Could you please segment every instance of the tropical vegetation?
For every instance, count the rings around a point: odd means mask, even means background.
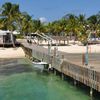
[[[14,30],[20,31],[20,32],[22,36],[27,35],[33,32],[33,33],[37,31],[41,33],[42,32],[46,34],[51,35],[51,34],[57,36],[64,36],[72,38],[73,35],[75,40],[84,41],[87,39],[90,32],[93,32],[95,35],[100,37],[100,12],[87,18],[86,17],[84,14],[79,14],[81,15],[77,16],[74,14],[67,14],[60,19],[55,21],[46,23],[42,23],[39,19],[33,19],[33,17],[29,15],[29,14],[25,12],[21,12],[18,4],[13,4],[9,2],[6,3],[1,6],[0,11],[0,29],[5,30],[15,31]]]

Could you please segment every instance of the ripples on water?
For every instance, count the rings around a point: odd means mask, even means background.
[[[1,66],[0,64],[0,100],[90,100],[90,97],[85,93],[82,90],[78,89],[72,85],[65,81],[63,81],[60,79],[61,78],[52,74],[42,73],[41,72],[41,71],[34,69],[32,65],[25,59],[12,59],[7,61],[3,60],[0,62]]]

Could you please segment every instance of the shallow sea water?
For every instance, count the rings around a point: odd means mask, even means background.
[[[16,73],[15,69],[16,70],[14,67],[13,70],[9,70],[14,72],[12,73],[8,72],[7,74],[3,73],[4,74],[0,74],[0,100],[90,100],[90,99],[89,95],[88,95],[80,89],[79,89],[72,85],[68,82],[66,81],[62,81],[60,77],[50,73],[46,73],[42,72],[39,70],[34,69],[34,67],[32,65],[28,64],[26,64],[27,66],[17,69],[17,71]],[[24,68],[28,68],[31,70],[23,70],[21,69]],[[26,62],[26,60],[21,62],[21,60],[19,60],[19,63]],[[21,71],[18,71],[18,70],[22,70]],[[95,98],[94,100],[96,100]]]

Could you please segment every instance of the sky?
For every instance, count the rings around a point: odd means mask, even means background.
[[[99,12],[100,10],[100,0],[0,0],[0,7],[6,2],[13,2],[11,3],[19,4],[20,8],[20,9],[22,12],[26,12],[30,15],[33,16],[33,19],[38,19],[45,20],[49,22],[50,21],[58,20],[59,19],[65,15],[69,13],[72,13],[77,15],[81,14],[85,14],[86,17],[88,17]]]

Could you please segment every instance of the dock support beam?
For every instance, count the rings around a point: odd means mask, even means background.
[[[64,74],[62,72],[61,77],[63,81],[64,79]]]
[[[77,82],[74,78],[74,84],[76,87]]]
[[[93,90],[91,86],[90,88],[90,96],[92,99],[93,95]]]
[[[54,68],[54,75],[57,75],[57,72]]]

